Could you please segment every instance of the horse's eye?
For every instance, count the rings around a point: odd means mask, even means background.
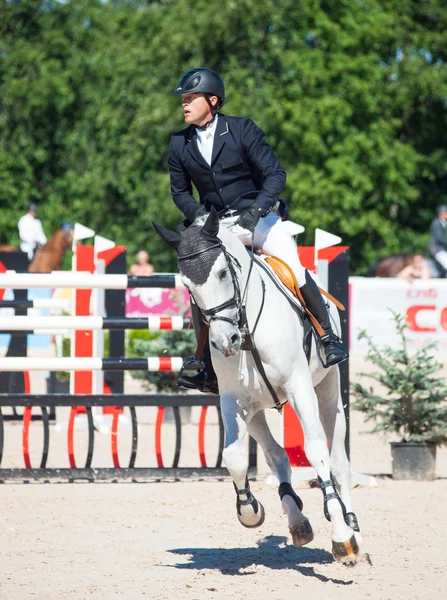
[[[222,280],[226,278],[227,274],[227,269],[223,269],[219,274],[219,279]]]

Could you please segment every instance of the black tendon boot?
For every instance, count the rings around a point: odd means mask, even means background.
[[[178,387],[189,389],[195,389],[202,392],[209,393],[219,394],[217,378],[212,365],[208,340],[207,339],[200,362],[193,357],[186,360],[180,372],[177,383]],[[204,326],[204,324],[199,311],[195,304],[191,303],[193,325],[197,341],[199,342]],[[185,367],[194,365],[200,367],[194,375],[185,375],[184,372]]]
[[[320,337],[322,343],[326,354],[326,361],[325,368],[347,360],[349,356],[348,350],[340,338],[334,332],[331,325],[330,318],[326,304],[315,281],[306,270],[306,283],[299,289],[302,295],[306,304],[307,309],[311,312],[321,326],[326,335]]]

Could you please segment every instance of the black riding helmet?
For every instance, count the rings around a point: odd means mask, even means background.
[[[216,96],[220,99],[216,108],[218,109],[223,106],[225,99],[225,91],[224,84],[220,76],[213,70],[206,68],[197,68],[189,71],[183,75],[178,84],[176,90],[171,94],[176,95],[199,93],[204,93],[209,99],[209,96]]]

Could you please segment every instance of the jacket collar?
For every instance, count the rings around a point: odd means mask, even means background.
[[[228,123],[224,115],[220,115],[217,123],[213,146],[211,165],[213,165],[217,159],[222,149],[225,144],[226,138],[225,136],[229,133]]]
[[[219,114],[219,119],[218,117],[214,139],[211,166],[215,163],[225,144],[226,136],[229,132],[228,123],[224,115]],[[197,142],[197,132],[195,126],[191,125],[189,128],[187,136],[187,149],[193,158],[201,164],[209,168],[211,168],[201,155]]]

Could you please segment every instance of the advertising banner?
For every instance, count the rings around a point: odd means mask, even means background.
[[[365,354],[367,350],[366,340],[358,340],[358,332],[363,329],[369,333],[376,344],[397,347],[399,343],[391,310],[405,315],[408,326],[407,334],[410,349],[419,348],[433,341],[437,343],[437,352],[447,355],[447,280],[440,279],[418,280],[411,282],[390,278],[373,278],[351,277],[349,281],[350,285],[350,354]]]

